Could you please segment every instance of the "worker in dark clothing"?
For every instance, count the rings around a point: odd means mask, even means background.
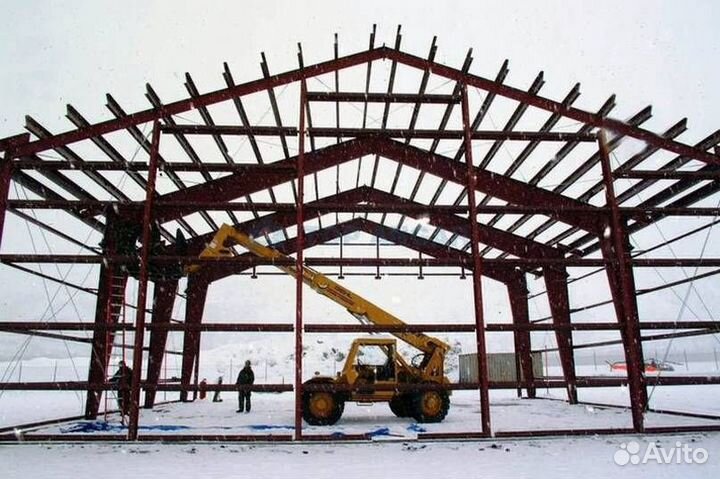
[[[220,396],[221,391],[217,389],[214,393],[212,402],[221,402],[223,401]],[[222,385],[223,383],[223,377],[222,375],[218,377],[217,385]]]
[[[118,365],[119,366],[117,371],[110,380],[110,383],[117,387],[117,396],[118,406],[123,416],[128,415],[129,414],[130,400],[130,392],[132,377],[132,369],[126,365],[125,361],[121,360]]]
[[[247,360],[243,369],[238,373],[236,384],[239,385],[252,385],[254,382],[254,373],[252,369],[250,360]],[[251,409],[251,390],[240,390],[238,394],[239,406],[238,413],[245,412],[249,413]]]

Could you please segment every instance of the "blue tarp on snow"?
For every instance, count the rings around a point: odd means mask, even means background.
[[[416,423],[414,423],[409,426],[408,426],[407,430],[409,431],[423,433],[421,432],[426,432],[426,429]]]
[[[67,427],[61,429],[61,433],[81,433],[104,432],[123,432],[127,431],[127,426],[115,423],[110,423],[103,421],[88,421],[86,422],[78,422]],[[189,427],[180,425],[150,425],[146,426],[139,426],[138,430],[155,431],[177,431],[190,429]]]

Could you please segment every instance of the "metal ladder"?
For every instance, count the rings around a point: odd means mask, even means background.
[[[118,275],[114,274],[110,280],[110,289],[108,301],[108,314],[107,323],[112,325],[125,324],[126,318],[125,296],[126,292],[128,277],[125,275]],[[112,362],[115,339],[115,330],[109,329],[106,332],[106,349],[107,379],[112,378]],[[120,359],[125,360],[125,338],[126,332],[123,328],[121,331],[122,339],[121,344]],[[108,405],[108,400],[109,394],[105,393],[105,420],[107,423]],[[124,417],[121,420],[124,425]],[[117,393],[113,394],[117,397]]]

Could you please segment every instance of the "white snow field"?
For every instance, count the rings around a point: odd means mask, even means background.
[[[365,407],[348,402],[342,419],[332,427],[302,427],[305,434],[369,434],[372,439],[361,443],[197,443],[193,444],[119,443],[47,444],[25,443],[0,445],[3,478],[64,477],[166,477],[181,473],[203,478],[240,477],[369,477],[427,477],[429,467],[445,477],[532,477],[541,463],[545,477],[574,477],[586,470],[593,476],[612,474],[617,477],[717,477],[720,472],[720,433],[703,433],[664,435],[570,437],[518,440],[497,439],[466,441],[417,441],[419,432],[476,432],[481,426],[477,391],[457,391],[452,395],[450,413],[441,424],[421,424],[395,417],[384,403]],[[188,403],[167,403],[141,412],[140,434],[190,434],[293,435],[294,402],[292,393],[254,393],[252,413],[238,414],[236,394],[223,392],[222,402],[214,403],[209,398]],[[494,431],[629,427],[632,423],[628,409],[585,405],[570,406],[562,400],[562,390],[539,390],[539,400],[518,399],[513,391],[491,391],[491,408]],[[80,414],[84,396],[71,392],[27,392],[5,391],[0,398],[0,426]],[[708,451],[708,460],[703,464],[664,464],[616,465],[614,455],[628,441],[636,441],[644,451],[650,443],[672,450],[677,442]],[[658,387],[653,394],[653,407],[720,415],[720,386]],[[98,434],[125,434],[127,430],[117,414],[100,415],[97,421],[74,421],[35,429],[33,432],[71,435],[96,430]],[[59,379],[72,374],[63,360],[36,359],[23,362],[23,378],[36,381],[46,374],[55,374]],[[626,405],[628,391],[624,388],[580,389],[580,400]],[[650,412],[645,419],[649,426],[717,424],[716,421]],[[228,353],[227,347],[204,352],[206,358]],[[264,382],[264,368],[256,365],[259,382]],[[329,367],[325,361],[318,361],[311,370]],[[708,365],[695,365],[690,372],[698,372]],[[278,381],[271,370],[268,382]],[[175,399],[176,393],[167,393],[166,399]],[[83,370],[82,361],[75,360],[77,367]],[[115,407],[112,397],[107,406]]]
[[[547,440],[447,442],[414,443],[410,442],[374,442],[370,444],[123,444],[87,444],[83,445],[45,444],[0,446],[3,476],[8,479],[50,477],[81,479],[86,478],[162,478],[166,477],[221,478],[403,478],[407,477],[478,478],[498,478],[519,479],[533,477],[576,479],[580,477],[646,478],[716,478],[720,472],[720,435],[694,434],[681,436],[560,438]],[[613,459],[621,444],[636,440],[643,450],[651,443],[672,447],[677,440],[707,450],[710,458],[703,464],[663,464],[617,465]]]

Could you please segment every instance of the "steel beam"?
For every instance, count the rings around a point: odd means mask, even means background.
[[[485,332],[485,324],[483,308],[482,273],[483,265],[479,250],[479,228],[476,220],[477,216],[476,208],[477,204],[475,196],[477,179],[473,162],[471,135],[471,128],[469,118],[469,113],[467,85],[463,84],[461,88],[462,104],[462,116],[465,135],[464,141],[467,172],[467,181],[469,218],[471,233],[473,268],[473,294],[476,325],[476,343],[477,347],[479,388],[481,415],[481,432],[489,437],[492,433],[490,411],[489,388],[489,378]]]
[[[144,209],[143,213],[140,261],[140,268],[138,282],[136,323],[136,330],[134,336],[134,343],[130,406],[129,413],[128,440],[136,440],[138,434],[140,399],[140,385],[142,373],[144,335],[149,269],[150,252],[153,246],[151,235],[154,220],[153,207],[155,196],[155,186],[157,175],[159,148],[161,133],[159,120],[155,120],[153,126],[148,176]]]
[[[454,104],[448,104],[445,109],[440,121],[437,130],[442,131],[446,129],[455,106]],[[410,200],[414,200],[426,175],[426,171],[421,170],[416,180],[409,197]],[[469,49],[464,60],[461,71],[464,73],[468,71],[473,61],[472,54],[472,49]],[[460,82],[456,82],[453,88],[452,95],[461,96],[462,92],[461,88],[462,86]],[[434,139],[428,151],[432,154],[436,152],[441,140]],[[398,224],[398,229],[402,228],[406,218],[402,216]],[[416,227],[412,234],[418,234],[418,228]],[[405,144],[409,144],[410,140],[409,138],[405,140]],[[443,182],[449,181],[443,178]],[[427,73],[426,70],[423,74]]]
[[[162,131],[166,133],[188,135],[215,135],[246,136],[250,135],[259,136],[276,136],[281,134],[293,136],[298,134],[297,129],[292,127],[272,126],[249,126],[227,125],[219,125],[176,124],[172,125],[167,125],[162,127]]]
[[[250,121],[245,110],[244,106],[240,97],[233,97],[232,100],[243,127],[250,127]],[[256,160],[259,165],[265,164],[255,136],[252,132],[246,136],[253,152]],[[223,66],[224,68],[223,77],[228,87],[234,87],[235,85],[233,77],[227,62],[224,62]],[[277,202],[276,197],[272,188],[268,188],[268,193],[272,202]],[[256,219],[259,215],[253,211],[253,215]],[[283,236],[287,239],[287,233],[283,230]],[[265,237],[269,245],[271,243],[269,237]]]
[[[307,333],[356,333],[360,332],[369,334],[386,332],[391,333],[398,332],[402,333],[421,332],[475,332],[476,326],[473,324],[453,324],[447,323],[425,324],[385,325],[361,324],[311,324],[305,323],[304,330]]]
[[[528,306],[528,293],[525,275],[522,275],[514,282],[507,285],[510,304],[512,314],[513,326],[517,327],[513,332],[517,379],[527,384],[526,389],[528,398],[536,398],[536,389],[530,385],[535,380],[534,375],[531,351],[531,337],[530,330],[524,330],[524,327],[530,326]],[[486,324],[486,331],[490,330],[490,324]]]
[[[14,162],[15,170],[57,171],[55,170],[80,171],[116,171],[141,172],[149,170],[149,163],[140,161],[126,164],[104,161],[85,161],[79,164],[73,164],[66,161],[55,160],[19,159]],[[227,172],[251,175],[260,175],[269,172],[294,174],[295,167],[279,167],[274,164],[252,164],[224,163],[198,164],[187,162],[165,161],[163,166],[175,172]]]
[[[149,155],[151,151],[151,145],[144,132],[140,130],[137,125],[129,125],[126,129],[131,136],[145,152]],[[162,167],[164,172],[176,188],[181,189],[187,187],[184,183],[172,169],[163,167],[166,162],[162,155],[158,154],[158,162]],[[106,106],[115,117],[119,119],[131,116],[126,113],[115,99],[109,93],[105,96],[107,101]],[[196,234],[195,230],[183,219],[177,219],[180,226],[186,230],[191,236]],[[163,235],[171,242],[175,239],[170,235]],[[139,215],[137,220],[140,221]]]
[[[387,138],[378,137],[353,140],[319,149],[306,155],[306,176],[368,154],[377,153],[387,158],[427,172],[456,183],[464,185],[467,181],[467,172],[461,164],[454,164],[448,158],[400,143]],[[542,205],[549,210],[554,210],[548,214],[554,218],[599,235],[598,209],[591,206],[503,176],[477,168],[473,169],[478,190],[517,205]],[[260,179],[237,175],[230,175],[202,184],[164,195],[161,201],[174,202],[205,202],[212,198],[215,201],[230,201],[242,196],[290,181],[296,176],[290,174],[266,175]],[[297,160],[293,158],[276,162],[277,166],[296,166]],[[167,222],[182,215],[168,213],[162,215],[159,220]]]
[[[567,274],[565,268],[549,267],[543,269],[549,303],[554,325],[559,326],[569,326],[571,322],[567,282]],[[575,366],[573,347],[572,328],[567,327],[554,329],[559,351],[564,380],[567,385],[568,402],[575,405],[578,401],[577,392]]]
[[[178,285],[178,279],[155,282],[151,325],[156,326],[170,325],[173,308]],[[147,384],[152,385],[157,385],[159,381],[169,329],[161,328],[151,329],[146,380]],[[156,395],[156,390],[149,388],[145,391],[144,408],[153,408]]]
[[[396,244],[404,246],[420,253],[429,255],[434,258],[418,258],[415,265],[421,268],[426,261],[455,261],[463,263],[467,268],[472,269],[474,265],[471,255],[447,248],[442,245],[402,231],[361,218],[357,218],[346,223],[346,228],[356,227],[358,231],[363,231],[369,234]],[[499,264],[495,264],[484,268],[482,272],[485,276],[508,285],[515,281],[522,273],[513,268],[509,268]],[[380,267],[385,260],[381,258],[374,258],[376,266]],[[310,262],[315,261],[308,258]]]
[[[202,323],[202,318],[209,284],[204,276],[197,273],[189,276],[187,284],[187,293],[185,323],[188,327],[185,330],[183,338],[183,354],[181,370],[181,384],[184,388],[190,386],[196,356],[198,355],[200,343],[200,329],[195,327]],[[180,401],[188,401],[187,391],[182,391],[180,397]]]
[[[519,236],[507,233],[501,230],[487,227],[479,223],[478,226],[481,243],[487,244],[520,257],[530,256],[542,258],[560,257],[561,253],[557,250]],[[331,197],[325,198],[319,202],[312,202],[305,205],[306,210],[310,210],[322,202],[329,202],[337,204],[351,204],[361,202],[376,204],[380,203],[395,204],[399,207],[423,207],[419,204],[411,202],[400,197],[368,187],[361,187],[354,190],[350,190]],[[280,226],[284,227],[292,225],[295,211],[285,211],[264,216],[256,220],[251,220],[234,226],[250,235],[257,236],[276,230]],[[454,215],[433,213],[428,216],[431,224],[456,233],[469,237],[470,229],[467,220]],[[212,233],[194,238],[189,241],[189,251],[196,255],[212,237]],[[393,241],[389,236],[387,231],[383,238]],[[425,249],[424,252],[433,256],[438,256]]]
[[[34,141],[22,146],[22,151],[17,151],[17,156],[35,153],[87,139],[93,136],[100,135],[155,121],[166,115],[176,115],[200,106],[207,106],[224,101],[265,90],[312,77],[386,58],[389,49],[382,47],[309,66],[303,69],[299,69],[238,85],[203,94],[195,98],[189,98],[163,105],[162,110],[153,108],[119,118],[98,123],[89,127],[70,131],[39,140]]]
[[[159,323],[154,321],[144,326],[147,331],[187,331],[224,332],[294,332],[294,326],[290,323],[260,323],[248,322],[238,323],[214,322],[191,325],[184,323]],[[127,323],[100,324],[81,322],[11,321],[2,320],[0,324],[0,332],[75,331],[135,331],[135,325]],[[485,330],[489,332],[540,331],[570,330],[577,331],[618,331],[622,327],[616,322],[590,322],[559,324],[514,322],[512,323],[487,323]],[[699,329],[720,332],[720,320],[692,320],[688,321],[641,321],[639,327],[643,330],[692,330]],[[337,325],[305,324],[305,332],[385,332],[399,329],[393,326],[388,327],[368,325]],[[409,330],[424,331],[439,331],[470,332],[475,331],[475,324],[427,323],[428,324],[408,326]],[[346,224],[357,223],[356,229],[343,229],[342,234],[351,231],[364,231],[370,234],[378,233],[385,240],[382,230],[371,228],[366,229],[360,224],[372,222],[357,217]],[[521,273],[513,276],[513,283],[520,283],[525,279]],[[411,244],[406,244],[400,239],[397,244],[411,248]],[[378,225],[383,229],[393,231],[388,226]],[[87,338],[75,338],[85,342]],[[518,286],[518,297],[522,289]],[[418,248],[423,251],[421,242]],[[410,237],[414,235],[403,233]]]
[[[9,188],[13,173],[13,166],[12,162],[13,157],[12,149],[5,152],[4,158],[0,162],[0,247],[2,246],[2,242],[4,230],[4,225],[7,209],[8,211],[8,204]]]
[[[108,194],[120,201],[129,201],[129,198],[112,182],[103,176],[91,171],[86,171],[85,174]],[[42,139],[47,138],[53,138],[52,134],[30,116],[26,116],[26,128],[36,136]],[[54,149],[59,155],[71,163],[82,163],[83,159],[67,146],[59,146]],[[69,179],[56,172],[53,174],[57,178],[63,178],[66,185],[70,186],[86,193],[87,191]]]
[[[383,93],[342,92],[316,91],[307,93],[307,100],[310,102],[355,102],[360,103],[364,102],[373,103],[418,103],[437,104],[460,103],[460,98],[452,95],[434,94]]]
[[[306,96],[306,85],[303,80],[301,87],[299,106],[298,158],[297,163],[297,202],[296,223],[297,233],[295,246],[296,250],[296,261],[295,265],[296,275],[296,283],[295,350],[295,411],[294,436],[296,440],[302,440],[303,390],[303,336],[302,332],[303,326],[303,256],[305,247],[304,214],[304,187],[305,165],[305,132]]]
[[[29,142],[30,138],[30,133],[22,133],[20,134],[11,136],[0,139],[0,152],[7,152],[15,146],[24,144]],[[4,159],[9,159],[10,156],[6,154]]]
[[[127,274],[121,272],[119,266],[109,263],[102,263],[100,267],[91,354],[90,363],[88,369],[88,383],[104,383],[108,375],[107,371],[114,341],[118,312],[113,310],[117,306],[113,296],[113,279],[119,276],[123,292],[127,279]],[[102,390],[88,390],[85,407],[85,418],[90,419],[95,419],[98,413],[102,395]],[[111,255],[116,253],[116,248],[113,215],[109,215],[106,220],[106,228],[103,241],[103,254]]]
[[[119,168],[127,168],[127,175],[131,178],[144,190],[146,186],[146,181],[144,177],[137,172],[130,169],[132,163],[127,161],[119,151],[103,136],[95,136],[90,139],[107,157],[111,159],[113,164]],[[66,116],[76,127],[81,128],[89,127],[91,125],[72,105],[68,104],[67,109]],[[81,169],[86,162],[83,160],[80,164],[75,163],[72,165]],[[133,155],[132,161],[136,155]]]
[[[427,172],[452,182],[463,185],[467,183],[468,175],[473,176],[477,190],[516,205],[540,205],[557,209],[548,215],[554,218],[581,228],[589,232],[600,233],[599,222],[597,216],[599,212],[595,208],[567,197],[555,194],[539,188],[530,186],[519,181],[475,167],[470,172],[466,171],[463,164],[451,162],[449,158],[436,154],[431,154],[423,150],[407,145],[403,145],[387,138],[383,139],[377,138],[375,147],[384,157]],[[573,210],[584,209],[584,213],[577,213]]]
[[[384,46],[367,51],[254,81],[164,105],[162,110],[155,109],[145,110],[124,118],[106,121],[88,127],[67,132],[21,145],[17,155],[22,156],[65,145],[95,136],[156,120],[163,115],[172,115],[184,112],[200,106],[206,106],[248,94],[277,87],[289,83],[381,59],[389,59],[424,71],[431,70],[434,74],[473,86],[542,109],[600,128],[605,128],[640,140],[678,154],[691,157],[707,163],[720,163],[717,156],[678,142],[664,138],[650,131],[629,125],[621,121],[607,118],[514,88],[431,61]]]
[[[340,128],[314,127],[308,130],[310,134],[316,137],[322,137],[333,138],[339,136],[360,138],[382,136],[380,137],[411,139],[457,140],[463,139],[464,131],[457,130],[413,129],[415,128],[401,129]],[[519,141],[525,142],[534,141],[557,142],[576,141],[581,142],[596,142],[596,136],[589,134],[580,134],[557,132],[518,131],[474,130],[471,134],[472,140]]]
[[[511,234],[496,228],[489,227],[477,221],[478,229],[478,235],[480,242],[509,253],[516,256],[523,257],[531,256],[538,257],[557,258],[562,257],[562,252],[556,249],[518,235]],[[426,211],[420,211],[424,205],[375,189],[367,189],[367,201],[373,204],[391,204],[400,209],[407,208],[410,214],[410,207],[417,207],[420,215],[424,214],[431,225],[468,238],[471,236],[471,229],[468,220],[456,215],[446,214],[451,211],[441,213],[432,206]]]
[[[626,232],[626,225],[621,217],[614,191],[614,182],[605,132],[601,131],[598,136],[598,140],[603,176],[605,182],[606,202],[611,211],[611,223],[606,227],[610,229],[610,237],[605,242],[606,246],[604,254],[612,254],[615,260],[608,269],[608,274],[611,278],[610,284],[619,321],[623,326],[629,387],[634,429],[638,432],[643,432],[644,426],[644,415],[648,401],[645,383],[643,354],[639,327],[639,319],[631,259],[627,250],[629,239]],[[614,275],[616,281],[611,281]]]
[[[414,129],[417,122],[422,103],[416,102],[414,106],[408,129]],[[397,185],[402,169],[402,164],[398,164],[396,167],[389,193],[394,194],[396,189]],[[427,87],[430,76],[430,72],[426,70],[423,74],[420,84],[418,95],[424,95]],[[436,46],[437,37],[434,35],[428,55],[428,60],[433,60],[437,52],[437,44]],[[380,221],[381,225],[385,223],[386,215],[383,214]],[[412,140],[406,137],[405,142],[408,143]]]
[[[462,72],[456,69],[403,52],[387,48],[387,58],[403,64],[423,70],[430,69],[434,74],[491,92],[553,113],[558,113],[563,116],[577,121],[637,139],[665,150],[710,164],[720,164],[720,156],[696,149],[691,146],[663,137],[653,132],[634,126],[622,121],[600,116],[590,112],[564,105],[559,102],[530,93],[474,75]]]

